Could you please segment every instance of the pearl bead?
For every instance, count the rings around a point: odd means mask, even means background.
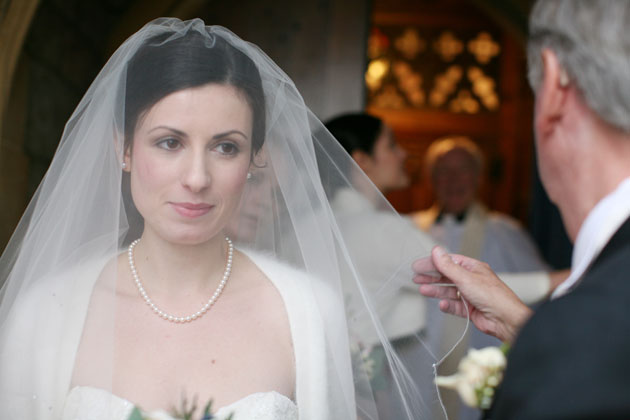
[[[178,317],[168,314],[157,307],[149,297],[141,282],[136,269],[134,260],[133,251],[134,247],[139,243],[140,239],[137,239],[130,244],[128,250],[128,258],[130,270],[135,283],[141,296],[147,305],[160,317],[171,322],[178,323],[185,323],[199,318],[206,313],[220,295],[230,276],[231,272],[233,256],[233,242],[226,236],[227,248],[227,261],[222,279],[212,296],[203,306],[200,310],[193,314],[185,317]]]

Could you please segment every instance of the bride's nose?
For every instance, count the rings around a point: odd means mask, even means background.
[[[196,193],[202,191],[210,185],[211,181],[209,163],[207,154],[202,152],[192,152],[188,159],[187,158],[183,164],[182,184],[191,191]]]

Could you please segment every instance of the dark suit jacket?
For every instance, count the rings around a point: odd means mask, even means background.
[[[522,329],[509,355],[504,380],[497,392],[493,407],[485,416],[489,419],[630,419],[630,219],[628,219],[610,240],[577,287],[566,295],[542,305]]]

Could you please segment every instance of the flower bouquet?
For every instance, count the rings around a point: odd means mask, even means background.
[[[213,420],[217,418],[212,415],[212,399],[207,403],[204,408],[201,416],[196,416],[197,408],[196,398],[192,403],[190,407],[188,407],[188,402],[184,397],[181,409],[174,409],[170,414],[162,410],[160,410],[149,412],[144,412],[137,406],[135,406],[127,420]],[[230,420],[234,417],[232,412],[225,420]]]
[[[506,355],[509,347],[505,344],[500,347],[488,347],[481,349],[470,349],[468,353],[460,362],[458,366],[458,372],[449,376],[436,376],[435,383],[439,386],[450,389],[456,390],[466,405],[484,410],[490,409],[496,388],[503,378],[503,372],[506,366]]]

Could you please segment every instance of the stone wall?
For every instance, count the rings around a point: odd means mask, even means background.
[[[296,2],[291,0],[262,1],[258,0],[241,0],[237,9],[229,2],[210,2],[199,14],[209,24],[217,24],[225,26],[241,37],[258,45],[294,80],[306,103],[320,119],[326,119],[342,111],[358,111],[364,108],[364,83],[363,78],[367,44],[369,13],[368,0],[313,0]]]

